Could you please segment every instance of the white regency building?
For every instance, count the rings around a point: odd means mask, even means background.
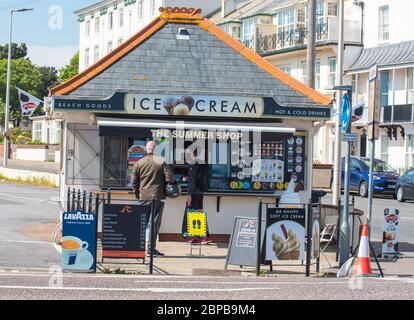
[[[354,96],[357,101],[368,101],[367,79],[369,67],[375,64],[379,66],[381,82],[381,100],[382,104],[380,137],[377,141],[375,157],[389,162],[391,166],[398,170],[402,170],[414,166],[414,70],[414,22],[412,18],[414,14],[414,0],[365,0],[364,48],[359,57],[349,68],[345,68],[348,80],[354,84]],[[354,153],[363,156],[369,156],[369,144],[366,140],[366,118],[359,122],[357,131],[360,137]]]
[[[306,83],[307,75],[307,35],[308,13],[308,0],[223,0],[222,10],[211,19],[223,29],[238,39],[253,50],[287,73],[299,80]],[[325,94],[329,95],[333,92],[325,90],[336,84],[336,60],[338,48],[338,32],[339,20],[338,13],[339,5],[338,0],[317,0],[317,18],[316,37],[317,43],[315,79],[315,88]],[[358,57],[362,49],[363,35],[361,31],[363,12],[361,5],[352,0],[345,0],[344,4],[345,32],[344,39],[345,45],[344,68],[350,67]],[[317,163],[333,163],[334,157],[334,121],[328,121],[319,131],[314,140],[313,160]]]
[[[81,72],[95,63],[108,53],[121,44],[159,15],[159,7],[185,7],[202,8],[202,15],[207,15],[213,12],[220,7],[220,0],[118,0],[104,0],[75,12],[78,17],[80,25],[80,61],[79,66]]]

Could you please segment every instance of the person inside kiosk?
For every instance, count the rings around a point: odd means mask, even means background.
[[[187,192],[186,207],[183,218],[182,231],[183,236],[185,237],[188,243],[196,243],[207,244],[211,242],[210,236],[207,223],[207,236],[203,238],[197,237],[189,237],[186,235],[187,231],[187,209],[194,210],[203,210],[203,206],[204,192],[208,190],[208,179],[209,173],[207,165],[205,163],[206,161],[199,156],[200,152],[196,149],[191,151],[191,162],[188,168],[188,185]]]

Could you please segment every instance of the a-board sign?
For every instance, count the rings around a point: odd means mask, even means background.
[[[62,251],[61,256],[62,270],[64,271],[77,272],[96,272],[96,226],[97,222],[95,213],[87,213],[79,210],[77,211],[64,212],[62,218]]]
[[[207,235],[207,216],[205,212],[199,211],[193,211],[189,210],[187,213],[187,235],[190,237],[206,237]]]
[[[384,211],[383,234],[382,254],[394,254],[398,253],[399,239],[399,233],[400,235],[399,226],[400,222],[399,213],[399,209],[393,209],[385,208]]]
[[[304,260],[305,244],[305,233],[306,210],[303,208],[268,208],[267,213],[266,244],[266,260]]]
[[[239,216],[234,218],[234,223],[230,241],[226,261],[226,269],[228,264],[243,266],[256,266],[257,258],[258,232],[258,219],[255,217],[241,217]],[[263,246],[265,223],[265,219],[262,219],[262,229],[261,242]]]
[[[150,206],[140,205],[110,204],[105,204],[103,214],[103,233],[102,237],[103,251],[102,256],[105,258],[145,258],[145,253],[146,229],[150,211]]]

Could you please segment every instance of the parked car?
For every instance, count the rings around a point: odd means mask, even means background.
[[[395,196],[399,202],[403,202],[406,200],[414,200],[414,168],[407,170],[402,176],[401,175],[397,181],[396,187]]]
[[[374,173],[373,177],[374,185],[374,193],[385,194],[389,194],[395,197],[397,180],[399,176],[397,172],[386,162],[381,160],[375,159],[374,162]],[[369,188],[369,169],[370,159],[352,156],[350,163],[350,191],[358,192],[361,197],[367,197]],[[341,175],[342,189],[344,185],[345,163],[345,158],[342,158],[342,166]]]

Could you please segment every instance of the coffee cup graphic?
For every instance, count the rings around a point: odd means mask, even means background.
[[[67,236],[62,238],[62,261],[63,265],[73,265],[76,263],[76,259],[79,254],[83,251],[88,249],[89,245],[88,243],[76,237],[71,236]]]

